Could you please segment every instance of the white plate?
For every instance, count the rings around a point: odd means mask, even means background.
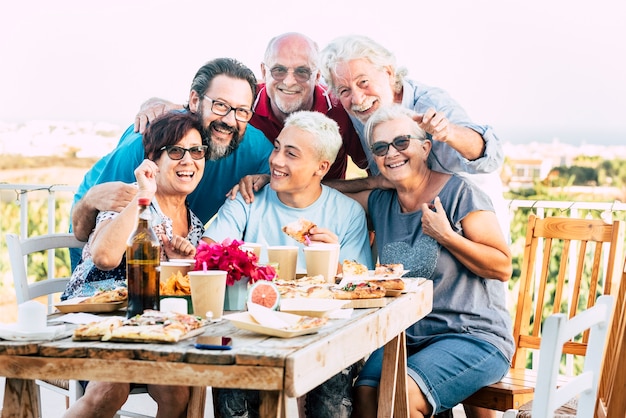
[[[229,320],[238,328],[266,335],[283,338],[288,338],[315,333],[323,326],[294,331],[263,326],[256,322],[248,311],[225,315],[222,317]],[[292,318],[298,319],[299,315],[295,315],[282,312],[275,312],[276,315],[282,320],[289,322],[293,320]]]
[[[340,309],[350,301],[346,300],[328,299],[306,298],[293,298],[289,299],[281,299],[280,304],[280,312],[287,312],[295,314],[316,317],[325,317],[331,312]]]
[[[27,331],[22,331],[17,328],[17,324],[0,324],[0,338],[12,341],[30,341],[53,340],[67,337],[72,334],[72,330],[67,328],[65,325],[49,326],[44,330],[35,332]]]

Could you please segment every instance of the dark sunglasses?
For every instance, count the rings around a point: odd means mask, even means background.
[[[417,139],[423,141],[423,138],[417,137],[408,134],[406,135],[401,135],[394,138],[391,142],[387,142],[381,141],[373,143],[370,148],[373,154],[381,157],[387,155],[390,146],[392,146],[398,151],[404,151],[409,147],[410,143],[410,139]]]
[[[207,145],[196,146],[189,148],[185,148],[177,146],[168,145],[161,148],[160,151],[166,151],[170,159],[175,160],[180,160],[184,158],[185,152],[189,152],[192,159],[197,160],[204,158],[206,154],[208,147]]]

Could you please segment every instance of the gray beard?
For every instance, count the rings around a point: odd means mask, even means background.
[[[222,145],[213,143],[210,139],[210,137],[208,141],[209,145],[208,156],[209,154],[208,160],[215,161],[228,156],[234,152],[242,141],[242,139],[239,135],[235,134],[232,139],[228,145]]]

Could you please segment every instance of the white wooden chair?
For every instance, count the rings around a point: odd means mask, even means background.
[[[553,417],[556,409],[577,397],[577,418],[592,418],[594,415],[604,348],[606,344],[615,297],[606,295],[599,298],[594,306],[578,314],[569,320],[565,314],[555,314],[547,318],[543,326],[536,390],[532,405],[532,417],[545,418]],[[557,387],[557,383],[563,349],[563,345],[586,330],[590,330],[583,372],[567,382]],[[517,410],[507,410],[503,416],[505,418],[513,418],[517,416]]]
[[[52,314],[55,301],[55,295],[63,292],[69,282],[70,277],[55,277],[55,271],[48,271],[47,279],[30,284],[27,275],[28,256],[34,253],[65,248],[82,248],[85,243],[80,241],[71,233],[56,233],[22,239],[17,234],[6,234],[6,239],[14,282],[15,290],[18,304],[44,296],[48,296],[48,312]],[[37,385],[49,389],[66,397],[66,409],[83,395],[83,389],[77,380],[64,380],[60,379],[47,381],[36,380]],[[124,410],[120,410],[116,416],[124,416],[136,418],[151,418],[150,416]],[[145,389],[139,388],[130,393],[146,393]]]

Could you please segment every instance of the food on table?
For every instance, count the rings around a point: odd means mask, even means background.
[[[380,298],[384,297],[386,293],[386,289],[383,287],[374,283],[368,282],[361,282],[357,283],[350,283],[339,289],[332,289],[333,294],[335,299],[367,299]]]
[[[165,282],[161,280],[160,287],[160,296],[176,296],[191,295],[190,284],[188,275],[183,275],[179,270],[177,272],[171,275]]]
[[[251,285],[248,291],[248,303],[253,303],[275,310],[278,308],[281,296],[278,287],[272,282],[264,280],[260,280]]]
[[[374,272],[374,276],[382,276],[401,277],[404,273],[404,268],[403,264],[399,263],[381,264],[377,263]]]
[[[306,219],[301,218],[282,227],[282,231],[297,241],[301,243],[306,243],[309,235],[312,228],[316,227],[316,224]]]
[[[343,277],[357,277],[362,276],[360,277],[366,278],[369,276],[369,272],[367,266],[361,264],[354,260],[344,260],[342,264],[342,271]]]
[[[123,287],[119,287],[109,291],[98,291],[92,296],[79,302],[83,304],[98,304],[116,302],[126,301],[128,298],[128,293],[127,288]]]
[[[328,322],[328,317],[316,317],[302,316],[296,324],[289,326],[288,330],[294,331],[298,331],[308,329],[320,327],[324,325]]]
[[[405,289],[405,281],[400,278],[386,278],[388,279],[374,280],[366,280],[367,283],[369,283],[381,286],[387,290],[400,290],[400,291]]]
[[[84,324],[79,325],[74,331],[72,339],[81,341],[86,340],[100,340],[105,335],[111,332],[111,330],[120,327],[123,323],[123,319],[118,317],[112,317],[101,321]]]
[[[208,322],[196,316],[172,312],[163,312],[152,310],[145,310],[144,313],[124,320],[120,318],[113,318],[80,326],[74,331],[74,340],[87,340],[100,339],[104,341],[128,341],[151,342],[176,342],[196,331],[208,324]]]

